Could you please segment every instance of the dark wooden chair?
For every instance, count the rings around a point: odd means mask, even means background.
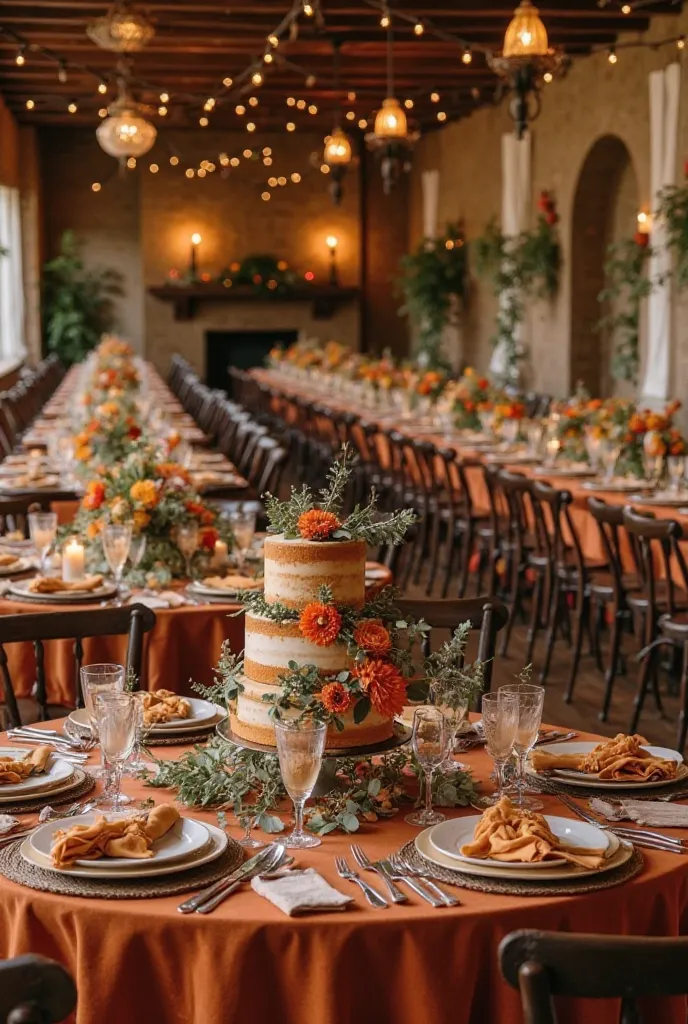
[[[75,1008],[77,1000],[76,986],[69,972],[58,962],[38,955],[26,955],[0,962],[0,1021],[10,1024],[57,1024],[67,1018]]]
[[[453,633],[457,627],[469,620],[473,630],[478,633],[477,649],[475,659],[484,663],[484,689],[487,693],[491,688],[497,637],[498,632],[504,628],[508,619],[508,610],[502,603],[489,596],[464,599],[400,599],[395,603],[401,614],[416,620],[424,619],[430,626],[432,630],[447,630]],[[431,638],[427,637],[424,646],[424,654],[429,654]]]
[[[5,646],[15,643],[34,643],[36,676],[34,694],[39,710],[39,720],[48,720],[47,687],[44,643],[53,640],[74,640],[76,706],[81,706],[80,670],[84,658],[83,642],[86,637],[128,635],[126,668],[140,680],[142,674],[143,644],[144,634],[152,629],[157,621],[153,610],[141,605],[118,608],[97,608],[71,611],[45,612],[0,616],[0,676],[3,685],[5,710],[9,728],[21,725],[21,718],[12,682]]]
[[[663,1016],[652,1013],[643,1017],[637,1000],[688,994],[688,938],[617,937],[592,934],[574,934],[521,930],[507,935],[501,942],[498,953],[501,972],[508,984],[520,991],[524,1024],[557,1024],[557,1016],[553,1002],[553,996],[592,999],[621,998],[620,1024],[660,1024]]]

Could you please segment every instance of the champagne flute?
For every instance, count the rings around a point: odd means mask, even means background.
[[[612,482],[615,468],[619,458],[620,452],[620,446],[610,441],[606,441],[601,447],[601,459],[604,470],[604,482],[608,484]]]
[[[529,791],[526,781],[526,762],[529,753],[537,741],[542,715],[545,691],[543,687],[527,683],[514,683],[499,687],[498,694],[514,694],[518,699],[518,722],[514,744],[514,750],[517,756],[517,771],[516,784],[518,804],[521,809],[542,810],[544,805],[541,801],[526,795]]]
[[[187,578],[192,579],[192,559],[199,546],[199,529],[198,522],[194,520],[190,520],[189,522],[179,525],[176,530],[176,543],[185,561],[185,570]]]
[[[327,729],[326,724],[312,720],[301,718],[276,722],[275,727],[277,749],[282,779],[286,789],[294,804],[295,818],[294,830],[287,838],[280,841],[288,848],[304,849],[319,846],[322,841],[317,837],[303,832],[303,808],[306,800],[310,797],[320,771]]]
[[[103,695],[115,692],[122,692],[124,688],[125,672],[123,665],[109,663],[81,666],[80,675],[81,687],[85,708],[89,719],[92,735],[98,739],[98,717],[96,708],[97,700]],[[112,779],[112,774],[101,747],[101,766],[94,774],[105,781],[105,791],[95,802],[111,806],[112,791],[111,787]]]
[[[445,759],[447,753],[448,735],[445,716],[439,708],[433,706],[417,707],[414,713],[412,744],[415,757],[424,772],[425,786],[425,807],[405,817],[407,823],[424,827],[438,823],[445,820],[445,814],[432,810],[432,775]]]
[[[245,566],[247,552],[250,548],[255,533],[256,521],[256,515],[255,511],[242,510],[234,512],[230,519],[239,569],[242,573]]]
[[[494,796],[481,798],[481,804],[488,806],[498,803],[504,795],[505,782],[504,771],[513,751],[519,720],[519,704],[517,695],[500,690],[495,693],[485,694],[482,699],[482,722],[487,752],[493,758],[497,774],[498,790]]]
[[[685,476],[686,464],[686,456],[674,456],[670,455],[667,459],[667,464],[670,481],[670,488],[673,493],[678,494],[680,490]]]
[[[118,812],[122,803],[121,794],[122,773],[124,764],[130,755],[134,745],[136,733],[136,699],[131,693],[123,692],[101,694],[96,703],[100,741],[104,757],[113,770],[113,811]]]
[[[662,474],[663,464],[663,456],[654,454],[643,449],[642,457],[644,474],[646,479],[651,486],[656,487]]]
[[[106,560],[114,576],[117,590],[117,605],[121,605],[121,587],[123,572],[130,551],[132,536],[132,524],[106,524],[101,533],[102,544]]]
[[[145,533],[140,532],[136,534],[132,533],[129,552],[129,559],[133,568],[136,569],[141,562],[144,556],[146,548],[147,538]]]
[[[30,538],[39,553],[41,570],[44,575],[47,571],[47,565],[46,558],[49,551],[56,538],[58,521],[57,514],[52,512],[28,513],[28,521]]]

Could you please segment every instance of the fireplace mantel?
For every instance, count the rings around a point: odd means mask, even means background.
[[[222,303],[246,301],[274,304],[299,302],[312,304],[314,320],[331,320],[336,308],[341,305],[358,301],[359,288],[328,286],[304,286],[280,294],[258,293],[252,287],[240,286],[228,288],[221,284],[210,283],[206,284],[199,283],[188,286],[166,285],[148,288],[148,293],[159,300],[172,303],[174,307],[174,319],[178,321],[188,321],[194,318],[201,303]]]

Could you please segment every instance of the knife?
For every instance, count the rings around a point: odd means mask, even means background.
[[[266,860],[258,870],[254,870],[240,879],[225,885],[219,892],[201,904],[196,906],[196,913],[205,914],[209,913],[217,907],[245,881],[257,875],[271,872],[282,864],[286,853],[285,847],[275,843],[273,855]]]
[[[228,875],[212,885],[202,890],[193,897],[180,904],[177,909],[182,914],[191,913],[199,906],[227,886],[244,880],[256,870],[262,869],[267,861],[271,860],[271,854],[275,853],[276,844],[271,844],[262,850]],[[283,851],[285,847],[279,847]]]

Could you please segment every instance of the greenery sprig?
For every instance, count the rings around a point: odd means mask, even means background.
[[[472,706],[484,688],[484,664],[478,661],[467,666],[464,664],[466,648],[472,624],[467,621],[458,627],[450,640],[425,660],[425,672],[429,693],[434,703],[450,708],[455,712],[465,711]]]
[[[638,244],[635,238],[628,238],[609,244],[604,267],[605,287],[597,296],[605,311],[596,325],[596,330],[609,332],[613,341],[611,372],[614,379],[637,384],[640,366],[639,345],[640,323],[642,303],[653,291],[654,285],[646,270],[651,251],[648,246]]]

